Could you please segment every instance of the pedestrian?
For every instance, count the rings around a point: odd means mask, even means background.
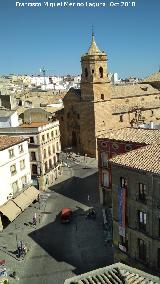
[[[33,218],[33,226],[36,227],[37,222],[36,215],[34,215]],[[36,213],[35,212],[35,214],[36,214]]]
[[[39,225],[41,221],[41,214],[39,214]]]
[[[19,259],[21,256],[21,241],[18,241],[17,244],[17,255]]]

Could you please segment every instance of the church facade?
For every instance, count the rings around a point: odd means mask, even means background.
[[[124,85],[117,86],[111,85],[108,77],[107,58],[106,53],[98,48],[94,38],[94,34],[92,34],[92,41],[87,53],[84,54],[81,58],[81,66],[82,70],[81,81],[81,85],[80,89],[75,89],[71,88],[63,99],[64,109],[58,112],[57,116],[60,122],[61,140],[62,148],[72,147],[76,151],[82,154],[86,154],[92,157],[97,157],[97,146],[96,142],[98,137],[105,137],[105,133],[112,129],[127,127],[134,127],[141,123],[153,121],[154,122],[160,119],[160,91],[148,84]]]

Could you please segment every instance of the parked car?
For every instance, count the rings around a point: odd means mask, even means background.
[[[62,224],[69,223],[70,223],[72,214],[73,213],[71,209],[69,208],[63,208],[61,211],[60,215],[61,221]]]

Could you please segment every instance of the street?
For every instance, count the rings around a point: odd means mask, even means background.
[[[97,166],[94,161],[90,160],[90,165],[88,160],[87,170],[81,162],[80,164],[69,161],[70,168],[64,166],[64,173],[54,186],[50,188],[49,195],[45,208],[42,212],[43,216],[43,220],[40,226],[28,232],[28,236],[32,247],[25,259],[21,261],[17,267],[17,272],[20,278],[19,283],[24,284],[30,283],[35,284],[43,283],[46,284],[52,283],[59,284],[63,284],[65,279],[75,275],[83,273],[113,263],[113,250],[110,244],[106,244],[105,241],[103,226],[102,208],[99,204],[98,185],[98,179]],[[70,224],[61,224],[59,213],[63,207],[70,207],[73,211],[73,217]],[[86,212],[92,205],[95,209],[97,214],[95,220],[85,218]],[[17,283],[13,279],[13,283]]]

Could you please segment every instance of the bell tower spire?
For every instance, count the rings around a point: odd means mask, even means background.
[[[100,96],[101,98],[101,93],[100,95],[95,92],[95,88],[100,89],[102,94],[106,93],[104,89],[106,88],[106,84],[108,84],[109,83],[107,70],[107,58],[106,53],[100,50],[97,45],[95,41],[94,31],[92,25],[92,37],[90,46],[87,52],[81,58],[82,73],[81,82],[81,97],[86,101],[97,101]]]

